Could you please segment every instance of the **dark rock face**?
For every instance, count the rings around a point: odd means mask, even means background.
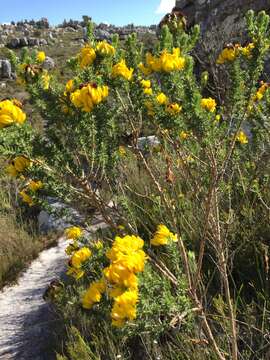
[[[202,49],[204,53],[212,52],[214,50],[218,52],[221,50],[226,43],[238,41],[241,39],[246,39],[246,34],[245,15],[248,10],[252,9],[256,12],[263,10],[270,13],[270,0],[176,0],[176,6],[187,16],[188,27],[198,23],[201,27],[202,40],[204,44]]]
[[[11,64],[9,60],[0,60],[0,78],[5,78],[10,79],[12,76],[12,71]]]
[[[12,38],[7,45],[8,47],[12,49],[16,49],[16,48],[20,47],[20,39],[18,38]]]
[[[13,38],[8,42],[7,47],[11,49],[14,49],[28,46],[32,47],[33,46],[42,46],[47,45],[47,41],[44,39],[35,38],[31,37],[23,37],[21,38]]]

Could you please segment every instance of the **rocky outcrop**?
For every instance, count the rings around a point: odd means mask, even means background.
[[[11,64],[9,60],[0,60],[0,78],[4,78],[8,79],[12,78],[12,69]]]
[[[11,49],[22,48],[22,47],[31,46],[29,47],[36,46],[42,46],[47,45],[47,41],[44,39],[29,37],[25,37],[19,38],[15,37],[10,39],[6,46]]]
[[[43,66],[43,68],[47,70],[51,70],[55,67],[55,63],[53,59],[51,57],[47,56],[46,56],[45,60],[42,66]]]
[[[214,51],[219,52],[224,45],[229,42],[239,41],[241,39],[245,40],[246,36],[245,14],[250,8],[257,12],[263,10],[270,12],[270,0],[176,0],[176,6],[184,13],[187,18],[188,26],[199,24],[201,28],[202,39],[201,43],[204,54]]]

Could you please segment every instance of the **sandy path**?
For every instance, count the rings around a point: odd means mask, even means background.
[[[50,282],[64,271],[66,260],[65,250],[67,243],[65,239],[61,238],[57,246],[43,251],[36,260],[33,261],[30,266],[20,277],[17,283],[13,286],[4,288],[0,295],[0,359],[36,360],[41,359],[50,359],[50,356],[44,354],[45,347],[50,341],[51,335],[51,327],[53,319],[49,306],[43,299],[44,291]]]
[[[55,320],[49,305],[43,299],[44,291],[52,280],[60,276],[64,271],[66,267],[66,260],[65,249],[68,243],[64,238],[60,238],[57,246],[43,251],[36,260],[32,262],[27,270],[19,277],[18,281],[14,286],[6,287],[0,293],[0,359],[33,360],[48,360],[55,359],[54,354],[48,354],[48,349],[53,338],[53,329],[55,325]],[[97,218],[92,227],[91,232],[106,226]]]

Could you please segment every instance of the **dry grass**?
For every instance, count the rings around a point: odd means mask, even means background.
[[[22,214],[19,208],[14,205],[12,184],[4,178],[0,178],[0,288],[9,283],[15,280],[20,271],[24,269],[30,261],[36,257],[39,253],[39,252],[55,243],[55,237],[42,237],[37,235],[30,221],[24,222],[22,218]]]

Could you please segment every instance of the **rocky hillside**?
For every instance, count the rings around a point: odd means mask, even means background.
[[[257,12],[263,10],[270,12],[270,0],[176,0],[176,6],[186,15],[189,27],[195,24],[200,24],[202,36],[201,46],[202,58],[207,57],[209,50],[214,57],[226,43],[236,41],[245,38],[245,22],[244,15],[250,8]]]

